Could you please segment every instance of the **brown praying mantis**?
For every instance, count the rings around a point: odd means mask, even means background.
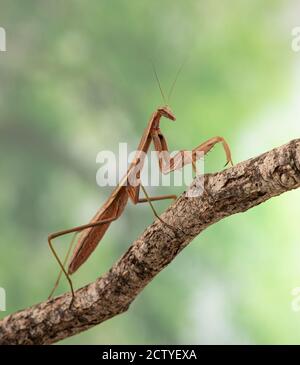
[[[170,226],[160,218],[153,206],[152,202],[167,199],[176,199],[176,195],[166,195],[149,197],[144,187],[140,181],[140,173],[144,164],[144,157],[148,151],[152,142],[157,153],[160,171],[165,174],[181,168],[190,162],[196,173],[196,161],[199,156],[199,152],[205,155],[218,143],[222,143],[226,156],[226,164],[232,163],[230,150],[228,145],[224,138],[219,136],[211,138],[202,143],[191,151],[183,150],[179,151],[174,157],[170,157],[168,146],[165,138],[160,129],[160,124],[162,117],[174,122],[176,119],[166,100],[156,73],[154,68],[155,76],[159,86],[165,105],[157,109],[152,115],[142,136],[136,152],[135,156],[123,178],[113,191],[107,200],[90,221],[90,223],[53,233],[49,235],[48,240],[49,246],[61,269],[61,270],[49,298],[51,298],[56,288],[63,273],[68,281],[72,295],[71,305],[75,297],[72,281],[70,275],[76,272],[79,268],[89,257],[102,239],[105,233],[113,221],[117,220],[123,212],[129,199],[135,204],[148,202],[154,214],[159,220],[170,228],[175,229],[174,227]],[[63,263],[53,247],[52,240],[59,237],[71,233],[75,233]],[[75,237],[78,232],[81,232],[76,245],[67,270],[65,267],[72,249]],[[179,72],[178,72],[169,92],[168,99],[169,99]],[[140,198],[140,188],[141,188],[146,198]],[[137,185],[131,182],[138,178]]]

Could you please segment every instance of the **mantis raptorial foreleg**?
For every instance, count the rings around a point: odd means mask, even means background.
[[[165,138],[159,129],[156,129],[152,134],[152,138],[154,145],[155,149],[158,153],[159,165],[161,171],[166,174],[177,169],[181,168],[187,164],[192,163],[193,165],[193,169],[196,170],[195,164],[198,157],[196,152],[202,152],[206,154],[213,148],[216,143],[222,143],[226,156],[227,161],[226,165],[229,163],[233,164],[229,147],[227,143],[223,137],[214,137],[206,141],[195,148],[191,152],[186,150],[179,151],[175,156],[170,158],[168,146]]]

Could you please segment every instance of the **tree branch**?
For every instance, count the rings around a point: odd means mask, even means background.
[[[197,177],[188,191],[182,194],[167,210],[161,217],[166,222],[177,230],[173,230],[157,220],[134,242],[123,256],[113,266],[107,273],[92,283],[76,291],[76,298],[73,307],[69,308],[71,297],[69,292],[65,294],[10,315],[0,321],[0,344],[50,344],[79,333],[121,313],[125,312],[136,297],[151,280],[166,266],[170,263],[181,250],[187,246],[189,242],[206,228],[224,218],[233,214],[245,211],[275,196],[300,186],[300,138],[257,157],[243,162],[221,172],[204,176],[204,192],[199,196],[189,198],[188,194],[200,192],[199,183],[202,177]]]

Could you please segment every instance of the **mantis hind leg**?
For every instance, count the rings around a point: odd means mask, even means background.
[[[69,246],[68,250],[64,259],[63,263],[64,269],[66,265],[73,248],[75,241],[75,239],[77,235],[79,232],[75,232]],[[53,296],[59,284],[61,277],[63,273],[62,269],[61,268],[58,275],[52,290],[51,291],[48,297],[48,299],[51,299]]]
[[[75,297],[75,295],[72,281],[69,275],[64,266],[65,263],[61,261],[53,246],[52,240],[58,237],[71,233],[77,233],[82,231],[85,229],[102,225],[102,224],[109,223],[117,219],[117,214],[116,216],[99,221],[79,226],[69,229],[53,233],[48,236],[48,243],[51,251],[61,269],[61,274],[63,273],[67,280],[69,284],[72,296],[72,301],[71,299],[70,307],[71,307],[74,301]],[[64,259],[66,260],[69,258],[67,257]],[[68,249],[71,251],[71,248]]]

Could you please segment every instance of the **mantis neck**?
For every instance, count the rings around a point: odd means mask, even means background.
[[[157,109],[153,114],[151,119],[150,120],[149,124],[150,129],[155,129],[159,128],[160,121],[161,115]]]

